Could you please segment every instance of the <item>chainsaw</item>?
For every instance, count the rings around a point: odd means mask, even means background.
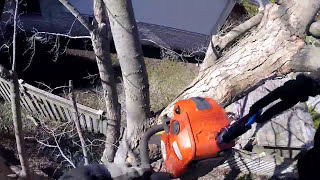
[[[173,108],[173,117],[162,116],[162,124],[153,126],[145,132],[140,142],[140,152],[141,166],[137,167],[127,167],[115,164],[103,165],[90,165],[86,167],[74,169],[71,173],[65,173],[66,177],[74,177],[74,179],[80,179],[76,177],[88,176],[93,177],[102,177],[102,179],[120,179],[118,178],[129,179],[141,178],[150,179],[163,179],[176,178],[182,176],[187,170],[188,166],[194,162],[212,158],[214,159],[223,156],[224,152],[229,151],[235,144],[235,139],[248,131],[253,123],[263,123],[269,120],[274,116],[292,107],[299,102],[305,102],[309,96],[315,96],[320,94],[320,82],[303,75],[298,75],[296,79],[288,81],[282,86],[277,88],[251,106],[249,113],[245,116],[231,124],[223,108],[218,105],[215,101],[209,98],[196,97],[185,100],[178,101]],[[166,172],[162,173],[155,173],[152,169],[148,153],[148,141],[152,136],[161,131],[161,150]],[[264,108],[273,102],[277,102],[267,109]]]
[[[187,169],[188,165],[195,161],[219,157],[223,152],[231,149],[235,144],[234,140],[248,131],[253,123],[263,123],[269,120],[274,116],[292,107],[299,102],[305,102],[309,96],[315,96],[320,94],[320,83],[309,77],[299,74],[295,80],[289,80],[282,86],[277,88],[251,106],[249,113],[245,116],[231,124],[223,108],[218,105],[213,99],[207,98],[196,97],[185,100],[178,101],[175,105],[173,111],[173,118],[163,117],[161,125],[157,125],[149,129],[142,138],[140,149],[141,164],[143,168],[151,168],[148,152],[148,141],[152,135],[160,131],[164,131],[161,136],[161,149],[165,170],[169,173],[170,177],[175,178],[181,176]],[[263,111],[270,103],[279,101],[264,111]]]
[[[147,131],[142,138],[140,152],[141,160],[143,168],[151,168],[148,153],[148,141],[153,134],[163,131],[161,138],[161,151],[164,162],[164,167],[171,178],[176,178],[181,176],[187,169],[189,164],[195,161],[220,157],[223,152],[231,149],[234,145],[234,139],[236,138],[248,130],[260,112],[252,116],[250,115],[246,116],[232,125],[230,127],[230,122],[223,108],[218,105],[213,99],[207,98],[196,97],[185,100],[178,101],[175,105],[172,119],[166,116],[162,120],[162,124],[154,126]]]

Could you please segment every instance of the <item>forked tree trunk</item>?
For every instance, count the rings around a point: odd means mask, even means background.
[[[91,36],[92,45],[95,53],[101,81],[103,89],[104,96],[106,104],[106,117],[108,122],[105,149],[102,158],[102,162],[112,162],[114,158],[117,149],[117,145],[120,132],[120,107],[118,102],[118,98],[116,90],[116,85],[114,79],[114,75],[110,55],[110,43],[108,35],[108,18],[105,5],[102,0],[94,0],[94,12],[95,20],[94,25],[90,24],[85,18],[81,16],[79,12],[66,0],[59,0],[87,29]]]
[[[110,22],[111,29],[122,72],[125,90],[126,99],[127,121],[126,137],[123,142],[127,141],[127,142],[131,149],[137,149],[141,134],[144,130],[144,124],[149,115],[150,108],[149,95],[149,87],[147,74],[138,32],[136,22],[134,16],[132,4],[131,0],[104,0],[108,10],[108,15]],[[116,153],[125,158],[120,158],[117,160],[122,161],[126,158],[126,154],[120,153]]]
[[[277,4],[271,4],[266,6],[265,12],[261,22],[253,33],[248,37],[240,41],[237,46],[233,48],[217,61],[220,61],[213,65],[198,76],[162,113],[161,116],[165,114],[172,116],[172,109],[174,104],[177,100],[190,98],[195,96],[210,97],[214,99],[223,106],[229,105],[255,88],[260,83],[273,76],[284,75],[294,70],[299,70],[299,64],[302,68],[309,65],[304,62],[309,58],[310,49],[313,49],[313,55],[317,52],[316,48],[306,48],[304,39],[306,28],[317,12],[320,6],[320,0],[314,0],[303,1],[299,0],[286,0],[281,5]],[[308,64],[313,67],[313,71],[320,70],[319,58],[316,62]]]

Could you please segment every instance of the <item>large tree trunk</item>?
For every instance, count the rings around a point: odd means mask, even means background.
[[[125,90],[126,98],[127,121],[126,138],[124,138],[124,143],[126,140],[131,149],[135,149],[138,147],[138,143],[141,136],[141,132],[144,132],[144,124],[149,115],[150,108],[149,95],[149,89],[148,78],[144,61],[136,23],[134,16],[132,4],[131,0],[104,0],[108,9],[108,14],[112,33],[122,72]],[[117,153],[126,159],[126,154]],[[119,158],[119,161],[123,161],[123,158]]]
[[[267,5],[262,21],[254,32],[248,37],[240,41],[237,46],[233,48],[224,56],[219,59],[217,63],[213,65],[198,76],[189,87],[188,87],[163,111],[161,115],[167,114],[172,116],[172,109],[174,104],[177,100],[190,98],[195,96],[210,97],[214,99],[223,106],[228,105],[252,90],[266,79],[279,75],[283,75],[295,70],[300,70],[293,68],[293,64],[298,64],[303,66],[307,66],[304,61],[311,48],[304,48],[304,52],[300,51],[306,45],[304,39],[306,28],[320,7],[320,0],[314,0],[305,1],[295,0],[288,0],[280,4],[273,4]],[[313,68],[318,70],[319,66]]]
[[[93,47],[95,53],[101,81],[103,89],[106,106],[106,116],[108,123],[107,129],[105,149],[102,158],[102,162],[113,162],[115,154],[117,149],[117,145],[120,133],[120,123],[121,119],[120,112],[120,106],[118,102],[118,98],[116,88],[110,55],[110,43],[108,35],[108,17],[106,11],[106,7],[103,0],[94,0],[94,13],[95,19],[94,26],[81,16],[79,12],[66,0],[59,0],[87,29],[91,35],[91,39]]]

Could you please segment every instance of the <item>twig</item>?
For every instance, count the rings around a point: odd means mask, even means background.
[[[55,135],[54,134],[53,132],[52,134],[56,144],[56,148],[58,148],[58,150],[59,150],[61,154],[64,158],[66,160],[70,163],[73,168],[77,168],[76,167],[72,161],[64,154],[58,143]]]

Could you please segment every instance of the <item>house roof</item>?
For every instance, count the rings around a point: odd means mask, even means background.
[[[143,45],[147,45],[166,49],[177,50],[192,52],[196,51],[202,48],[207,46],[207,42],[208,36],[203,34],[196,33],[178,29],[163,26],[141,22],[137,22],[139,33],[140,38]],[[21,16],[21,20],[23,28],[26,32],[38,31],[39,32],[62,33],[66,34],[67,33],[72,36],[88,36],[89,34],[87,30],[70,14],[66,13],[67,14],[60,14],[51,18],[51,20],[44,18],[39,15],[35,14],[25,14]]]

